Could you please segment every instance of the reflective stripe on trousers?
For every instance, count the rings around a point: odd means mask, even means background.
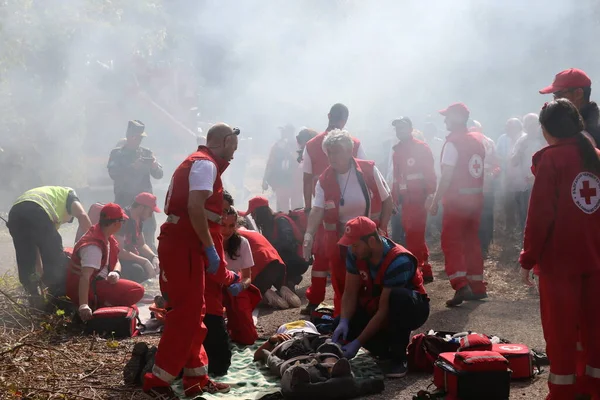
[[[473,281],[483,281],[483,275],[467,275],[467,279]]]
[[[482,193],[484,189],[480,188],[462,188],[458,190],[459,194],[475,194]]]
[[[314,269],[311,273],[311,277],[326,278],[327,278],[328,274],[328,272],[326,271],[314,271]]]
[[[555,385],[574,385],[576,381],[576,376],[575,374],[563,375],[559,375],[552,373],[550,373],[548,379],[549,382]]]
[[[337,224],[332,224],[323,222],[324,229],[328,231],[337,231]]]
[[[175,380],[175,376],[168,373],[164,370],[155,364],[154,365],[152,369],[152,373],[157,377],[163,381],[167,383],[170,383]]]
[[[191,377],[195,377],[204,376],[208,374],[208,370],[207,366],[200,366],[202,367],[190,368],[184,368],[183,372],[184,376]]]
[[[595,368],[588,365],[586,365],[586,375],[593,378],[600,379],[600,368]]]
[[[462,277],[466,277],[468,273],[460,271],[448,276],[449,280],[450,280]]]
[[[406,176],[406,180],[410,181],[411,180],[415,180],[424,179],[424,175],[421,173],[417,173],[413,174],[409,174]]]

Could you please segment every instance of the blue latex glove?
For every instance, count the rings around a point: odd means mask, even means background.
[[[345,358],[350,359],[354,358],[361,347],[361,345],[357,338],[351,342],[343,346],[342,349]]]
[[[241,279],[239,274],[235,272],[233,272],[234,276],[234,278],[232,284],[234,284],[240,282],[240,278]]]
[[[221,260],[218,254],[214,245],[205,248],[205,252],[208,259],[207,272],[210,274],[214,274],[217,272],[221,262]]]
[[[336,327],[332,336],[332,341],[335,343],[339,343],[340,339],[346,340],[349,330],[349,320],[344,318],[341,318],[338,325]]]
[[[242,283],[234,283],[229,286],[228,285],[228,290],[231,294],[232,296],[236,296],[244,290],[244,287]]]

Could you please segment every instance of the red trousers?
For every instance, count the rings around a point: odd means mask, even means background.
[[[433,277],[431,266],[428,261],[429,253],[425,238],[427,218],[427,212],[424,203],[407,203],[402,205],[402,224],[405,234],[406,247],[417,259],[424,277]]]
[[[324,301],[327,281],[327,276],[330,269],[330,263],[328,249],[323,244],[325,240],[325,230],[321,224],[315,236],[313,249],[314,257],[314,261],[312,265],[311,276],[311,284],[306,292],[306,297],[310,304],[315,304],[317,305]]]
[[[332,286],[334,291],[334,317],[340,316],[342,305],[342,298],[345,286],[346,268],[347,247],[336,245],[338,251],[333,252],[333,254],[330,260]]]
[[[441,245],[445,258],[445,271],[454,290],[458,290],[467,285],[471,287],[473,293],[480,294],[486,292],[486,285],[483,279],[483,258],[478,233],[480,222],[481,208],[473,208],[469,209],[449,205],[445,205],[443,211],[442,222]]]
[[[600,297],[597,292],[600,288],[600,273],[565,276],[546,275],[542,264],[539,280],[541,316],[547,352],[550,362],[549,386],[550,392],[547,399],[558,400],[573,400],[576,394],[591,394],[595,400],[600,399],[600,329],[600,320],[597,316],[600,308]],[[576,351],[580,343],[582,351]],[[585,366],[577,364],[584,362]]]
[[[144,290],[143,286],[135,282],[124,279],[120,279],[114,285],[105,280],[99,280],[90,284],[88,304],[96,308],[112,306],[130,306],[134,305],[141,300],[144,294]],[[70,273],[68,274],[67,281],[66,293],[74,305],[79,306],[79,284],[80,276]]]
[[[172,382],[183,369],[184,376],[183,381],[184,389],[197,385],[203,387],[208,381],[208,359],[202,344],[208,330],[203,323],[205,312],[204,295],[205,267],[203,254],[200,245],[194,246],[170,237],[164,237],[159,240],[158,252],[161,270],[160,283],[161,291],[167,302],[167,311],[163,333],[158,348],[152,373],[162,381],[168,383]]]
[[[227,316],[227,329],[230,337],[233,342],[243,345],[253,345],[258,336],[252,316],[253,311],[262,298],[260,290],[253,285],[249,285],[248,289],[244,290],[236,296],[232,296],[225,288],[223,291],[223,301],[226,308]]]

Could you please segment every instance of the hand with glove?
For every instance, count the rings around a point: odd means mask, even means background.
[[[361,347],[361,345],[357,338],[351,342],[343,346],[342,347],[343,354],[345,358],[350,359],[354,358]]]
[[[205,252],[208,259],[207,272],[210,274],[216,274],[220,265],[221,261],[220,257],[218,254],[214,245],[205,248]]]
[[[235,297],[236,296],[242,292],[245,288],[243,283],[239,282],[229,285],[228,288],[227,288],[231,295]]]
[[[303,254],[305,261],[309,261],[312,255],[312,250],[314,238],[313,235],[307,232],[304,236],[303,247]]]
[[[332,340],[335,344],[340,342],[340,338],[345,341],[347,337],[349,330],[349,320],[345,318],[340,318],[340,320],[332,335]]]
[[[120,273],[117,271],[111,271],[107,276],[107,281],[111,284],[115,284],[119,281],[120,277]]]
[[[81,320],[85,322],[85,321],[92,319],[92,315],[93,313],[90,307],[86,304],[83,304],[79,306],[78,313]]]
[[[240,278],[241,279],[239,274],[235,272],[232,272],[234,276],[234,278],[232,282],[232,284],[234,284],[240,282]]]
[[[151,262],[156,273],[157,275],[160,271],[160,264],[158,256],[154,256],[156,257],[153,257],[152,262]]]

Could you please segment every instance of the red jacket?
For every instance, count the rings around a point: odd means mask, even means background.
[[[339,212],[341,193],[337,179],[337,174],[333,168],[328,167],[319,178],[319,182],[324,192],[325,207],[323,220],[323,224],[326,234],[325,240],[328,251],[338,252],[338,242],[344,227],[339,221]],[[365,183],[370,195],[370,207],[368,215],[372,220],[378,223],[381,214],[382,206],[382,202],[375,179],[375,163],[371,161],[360,160],[353,158],[360,183],[361,178]]]
[[[362,285],[359,294],[358,303],[372,315],[376,313],[383,288],[383,279],[389,266],[395,259],[401,255],[407,255],[413,260],[415,267],[415,273],[412,279],[412,289],[421,294],[427,295],[423,282],[422,271],[417,267],[418,263],[416,257],[401,245],[397,245],[389,250],[381,265],[376,278],[372,279],[369,266],[365,260],[357,260],[356,266],[360,274]]]
[[[97,245],[102,251],[102,257],[101,261],[102,269],[107,267],[109,272],[113,271],[118,260],[119,249],[117,240],[112,236],[106,238],[99,224],[95,224],[79,240],[75,245],[67,273],[67,291],[70,288],[78,288],[78,283],[80,279],[82,267],[79,252],[82,248],[91,245]],[[75,304],[79,304],[79,292],[75,293],[66,293]],[[90,279],[90,283],[97,277],[101,270],[95,270]]]
[[[392,195],[396,204],[411,203],[424,204],[426,197],[435,192],[437,181],[434,166],[434,160],[433,155],[428,145],[424,142],[411,137],[411,139],[401,142],[394,146],[393,161],[393,182]]]
[[[207,216],[209,229],[216,249],[221,259],[221,264],[216,274],[206,274],[204,293],[207,314],[223,315],[222,294],[222,289],[233,282],[235,275],[226,268],[220,217],[223,212],[223,190],[221,175],[229,165],[229,163],[215,156],[210,149],[204,146],[199,146],[197,151],[189,156],[178,166],[173,175],[165,202],[165,212],[168,216],[167,222],[162,225],[159,240],[173,241],[176,245],[197,249],[203,254],[205,265],[209,262],[205,257],[203,247],[191,223],[188,212],[189,180],[190,171],[194,162],[200,160],[207,160],[215,164],[218,173],[213,186],[213,194],[205,201],[205,210],[211,214]]]
[[[483,205],[483,185],[484,171],[485,149],[481,134],[477,132],[461,131],[451,133],[447,136],[443,151],[448,143],[453,143],[456,148],[458,154],[458,158],[450,184],[443,198],[443,205],[471,209],[481,209]]]
[[[283,265],[285,265],[283,261],[276,250],[266,238],[260,232],[243,229],[238,229],[238,234],[248,240],[254,261],[254,265],[252,268],[252,279],[253,281],[263,269],[269,264],[274,261],[277,261]]]
[[[315,183],[316,185],[316,180],[329,166],[329,162],[327,156],[323,150],[322,146],[324,139],[329,132],[325,131],[308,141],[306,145],[306,150],[310,158],[312,169],[312,173],[315,178]],[[352,138],[354,144],[353,151],[353,156],[357,158],[358,149],[360,145],[360,141],[356,138]]]
[[[560,276],[598,272],[600,268],[600,189],[600,175],[588,172],[583,168],[581,154],[578,147],[577,138],[561,140],[558,144],[549,146],[534,154],[532,171],[535,176],[531,196],[524,237],[524,247],[519,260],[523,268],[531,269],[535,264],[539,264],[541,274],[556,275]]]

